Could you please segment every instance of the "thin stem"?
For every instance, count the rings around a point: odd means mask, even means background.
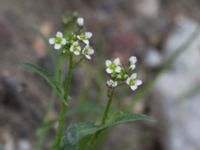
[[[112,89],[109,93],[109,90],[107,96],[108,94],[108,101],[105,109],[104,112],[101,122],[101,125],[105,124],[108,117],[109,112],[112,102],[113,97],[115,90],[113,87]],[[94,143],[96,139],[98,136],[102,131],[98,131],[100,132],[96,132],[91,138],[88,143],[87,147],[93,147],[94,145]]]
[[[74,55],[70,54],[69,59],[69,68],[66,81],[65,93],[63,99],[64,99],[61,106],[61,110],[58,122],[58,128],[57,130],[55,139],[54,144],[55,149],[58,149],[60,145],[64,129],[65,118],[67,110],[67,108],[66,103],[68,102],[68,98],[70,89],[70,85],[72,76],[73,64],[73,56]]]
[[[108,115],[111,105],[114,93],[114,88],[112,89],[110,94],[108,94],[108,101],[106,107],[104,111],[103,117],[101,123],[101,125],[105,124],[106,120],[108,116]]]
[[[65,92],[64,99],[66,103],[68,100],[70,85],[72,76],[73,66],[73,56],[74,55],[70,54],[69,59],[69,69],[66,82]]]

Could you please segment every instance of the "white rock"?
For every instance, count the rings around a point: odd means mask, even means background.
[[[18,145],[18,150],[31,150],[31,145],[29,141],[24,139],[20,139],[22,140],[19,140]]]
[[[144,62],[146,66],[151,67],[157,67],[161,65],[162,61],[162,57],[160,53],[154,49],[148,49],[145,56]]]
[[[161,94],[162,96],[160,100],[161,105],[167,124],[166,135],[163,135],[166,140],[166,145],[165,149],[170,150],[200,150],[200,141],[199,143],[200,135],[200,108],[199,110],[200,102],[200,93],[195,96],[185,100],[179,100],[180,96],[188,91],[193,87],[198,84],[200,84],[200,54],[199,50],[200,44],[200,35],[195,38],[195,39],[187,49],[178,57],[173,66],[168,72],[161,76],[156,85],[155,90]],[[195,21],[189,20],[185,20],[180,22],[176,29],[172,32],[165,44],[165,57],[166,59],[178,48],[189,38],[194,31],[198,25]]]
[[[5,142],[4,146],[4,150],[15,150],[14,141],[10,133],[6,132],[2,133],[2,136]]]
[[[149,18],[155,18],[159,15],[160,7],[160,0],[137,0],[134,6],[135,9],[137,13],[138,13],[144,17]]]

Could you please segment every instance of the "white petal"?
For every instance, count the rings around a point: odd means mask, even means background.
[[[59,48],[60,50],[61,46],[60,44],[56,44],[55,43],[54,48],[58,50]]]
[[[77,38],[80,40],[81,40],[80,36],[78,34]]]
[[[134,64],[130,65],[131,70],[134,70],[136,66],[137,65]]]
[[[89,40],[83,40],[83,42],[87,45],[89,45]]]
[[[132,79],[128,78],[127,78],[126,82],[129,86],[130,83],[130,80]]]
[[[131,56],[129,59],[129,60],[131,64],[135,64],[137,62],[137,58],[135,56]]]
[[[73,52],[73,46],[71,46],[70,49],[71,52]]]
[[[136,80],[136,85],[138,86],[142,84],[142,81],[140,80]]]
[[[114,82],[111,78],[108,82],[107,80],[107,84],[110,86],[113,86]]]
[[[90,55],[86,55],[85,56],[87,59],[91,59],[91,56]]]
[[[117,81],[113,81],[115,82],[111,85],[114,87],[116,87],[118,85]]]
[[[63,36],[62,32],[57,32],[56,37],[62,38]]]
[[[138,74],[134,73],[130,76],[130,78],[135,79],[136,79],[137,75]]]
[[[106,60],[105,62],[106,66],[110,66],[112,64],[111,60]]]
[[[107,83],[108,86],[111,86],[112,82],[111,84],[111,80],[108,80]]]
[[[137,88],[137,86],[136,85],[132,86],[131,87],[131,88],[134,92]]]
[[[115,69],[116,72],[119,73],[121,72],[121,67],[119,66],[118,65]]]
[[[62,39],[61,43],[63,44],[61,45],[65,45],[67,43],[66,39]]]
[[[114,64],[119,65],[120,64],[120,60],[121,59],[118,58],[114,59],[113,63],[114,61]]]
[[[55,39],[54,38],[50,38],[49,41],[50,44],[55,44]]]
[[[90,39],[91,38],[93,34],[90,32],[86,32],[85,34],[87,39]]]
[[[107,68],[106,71],[109,75],[110,74],[113,72],[111,69]]]
[[[80,52],[78,51],[74,51],[75,56],[76,55],[80,55]]]
[[[91,55],[94,54],[94,49],[90,47],[88,53],[89,54]]]

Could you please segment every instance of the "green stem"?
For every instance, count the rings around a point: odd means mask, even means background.
[[[106,107],[104,111],[103,117],[101,123],[101,125],[105,124],[106,120],[108,116],[108,115],[111,105],[114,93],[114,87],[109,95],[108,93],[108,101]]]
[[[114,87],[109,94],[108,92],[108,101],[105,109],[103,115],[101,122],[101,125],[104,125],[105,124],[108,117],[109,112],[112,102],[113,96],[115,91]],[[88,143],[87,147],[90,147],[91,150],[94,145],[94,143],[96,139],[98,136],[102,131],[98,131],[100,132],[96,132],[91,138]]]
[[[68,101],[68,98],[70,89],[70,85],[72,76],[73,64],[73,56],[74,55],[70,54],[69,59],[69,68],[66,81],[65,93],[63,99],[62,105],[61,106],[61,110],[58,122],[58,128],[57,130],[55,139],[54,144],[55,149],[58,149],[60,145],[64,129],[65,118],[67,111],[67,107],[66,105]]]

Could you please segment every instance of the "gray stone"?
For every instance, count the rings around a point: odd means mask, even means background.
[[[168,124],[165,127],[166,134],[161,135],[165,140],[165,150],[200,150],[200,141],[199,143],[200,136],[200,108],[199,110],[200,102],[200,93],[194,96],[184,99],[180,99],[181,96],[195,86],[200,84],[200,66],[199,68],[200,60],[200,34],[195,39],[190,45],[177,59],[170,70],[163,74],[159,79],[155,87],[156,92],[159,92],[161,96],[159,102],[160,100],[160,106],[154,106],[157,107],[161,107],[165,118],[165,124]],[[164,55],[166,59],[178,48],[186,41],[197,27],[199,25],[194,21],[186,19],[179,21],[177,26],[168,38],[165,44],[165,55]]]

